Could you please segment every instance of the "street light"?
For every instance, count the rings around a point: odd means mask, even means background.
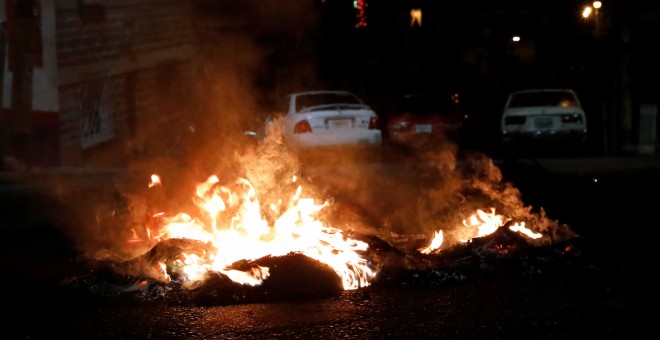
[[[599,10],[602,6],[602,2],[600,1],[594,1],[591,6],[585,6],[582,12],[582,16],[586,19],[590,17],[593,11],[595,25],[594,28],[594,35],[599,36],[601,32],[600,25],[601,27]]]
[[[416,25],[421,28],[422,22],[422,10],[419,8],[414,8],[410,10],[411,23],[410,24],[412,28]]]
[[[599,10],[602,6],[602,3],[599,1],[594,1],[592,5],[593,5],[595,18],[595,30],[597,37],[600,33],[600,19]]]

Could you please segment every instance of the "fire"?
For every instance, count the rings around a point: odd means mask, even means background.
[[[159,176],[155,174],[152,174],[151,177],[151,181],[148,185],[149,188],[151,188],[157,185],[161,185],[161,181]]]
[[[272,204],[270,208],[276,217],[270,224],[262,215],[257,193],[248,180],[238,179],[231,188],[221,185],[218,176],[210,176],[206,181],[196,186],[193,202],[199,210],[199,216],[195,217],[185,213],[179,213],[170,217],[160,213],[153,216],[161,221],[159,230],[148,230],[152,241],[180,238],[193,240],[212,245],[214,252],[206,255],[183,253],[173,262],[160,264],[164,277],[173,280],[169,273],[176,273],[185,278],[186,283],[200,281],[210,272],[222,273],[235,282],[250,285],[260,285],[269,275],[269,268],[254,266],[246,270],[239,270],[231,267],[238,261],[259,259],[265,256],[281,256],[293,253],[299,253],[330,266],[342,280],[344,290],[350,290],[368,286],[377,273],[370,267],[368,261],[359,254],[368,249],[368,244],[345,236],[342,230],[325,225],[318,217],[318,213],[327,206],[327,202],[319,204],[313,199],[301,197],[302,189],[300,184],[283,210]],[[152,175],[152,183],[160,183],[158,176]]]
[[[543,235],[539,233],[535,233],[529,229],[525,227],[525,222],[519,222],[509,227],[510,230],[514,231],[519,232],[530,238],[535,239],[541,238]]]
[[[490,214],[482,210],[478,210],[473,214],[462,221],[463,227],[457,231],[459,235],[459,241],[463,243],[470,242],[472,239],[486,236],[491,234],[506,223],[510,219],[505,219],[503,215],[495,214],[495,208],[491,208]],[[421,254],[428,254],[439,251],[444,240],[444,236],[442,230],[437,230],[429,245],[418,249]],[[518,232],[530,238],[535,239],[541,238],[543,235],[535,232],[525,227],[525,222],[518,222],[508,227],[511,231]]]
[[[228,186],[222,185],[220,179],[214,175],[196,186],[192,198],[196,212],[189,213],[181,212],[171,215],[161,212],[152,215],[145,234],[151,244],[170,239],[181,239],[199,242],[199,249],[183,249],[173,258],[162,259],[158,265],[161,278],[166,281],[181,282],[185,285],[203,281],[209,273],[220,273],[237,283],[254,286],[259,285],[270,276],[270,269],[253,263],[248,266],[236,264],[247,263],[269,256],[284,256],[290,254],[301,254],[325,264],[334,270],[342,282],[344,290],[352,290],[368,286],[377,275],[377,271],[363,255],[368,249],[368,243],[345,236],[343,230],[326,225],[320,214],[330,203],[302,196],[302,188],[294,175],[291,182],[297,187],[287,200],[278,198],[276,203],[262,206],[255,189],[247,179],[240,178]],[[437,230],[428,245],[417,249],[421,254],[438,253],[445,242],[454,243],[469,243],[472,239],[490,235],[510,221],[491,207],[490,211],[478,210],[467,218],[456,228],[445,231]],[[509,225],[510,230],[536,240],[544,236],[525,227],[524,221]],[[162,185],[160,176],[153,174],[148,188]],[[129,243],[144,242],[133,228]]]
[[[459,241],[463,242],[469,242],[472,238],[481,237],[492,234],[494,232],[505,223],[503,216],[495,213],[495,209],[491,207],[491,212],[489,213],[479,210],[468,218],[463,220],[463,224],[467,229],[463,229],[465,237]]]
[[[429,254],[438,249],[439,249],[443,242],[444,238],[442,230],[438,230],[437,232],[436,230],[434,237],[429,245],[421,248],[418,250],[423,254]]]

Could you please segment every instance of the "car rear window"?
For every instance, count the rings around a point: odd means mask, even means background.
[[[405,97],[403,99],[400,106],[400,112],[403,112],[411,114],[426,114],[437,113],[441,114],[454,113],[459,111],[459,105],[456,95],[446,94],[426,94],[422,95],[413,95]]]
[[[359,99],[354,96],[350,94],[338,93],[320,93],[316,94],[310,94],[300,95],[296,97],[296,111],[300,111],[306,108],[317,106],[335,104],[352,104],[361,105],[362,103]]]
[[[549,91],[545,92],[529,92],[513,94],[508,105],[510,108],[525,107],[555,106],[560,106],[564,107],[573,106],[577,106],[577,101],[572,93],[563,91]]]

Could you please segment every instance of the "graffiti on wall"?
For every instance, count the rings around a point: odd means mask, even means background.
[[[98,145],[114,138],[114,131],[109,102],[110,89],[111,81],[109,76],[105,75],[94,75],[81,78],[80,86],[79,99],[81,119],[81,145],[83,149]]]

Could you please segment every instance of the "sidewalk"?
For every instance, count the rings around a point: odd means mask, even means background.
[[[124,175],[125,169],[121,168],[98,168],[76,167],[50,167],[48,168],[34,168],[15,171],[0,171],[0,191],[8,191],[20,189],[38,189],[55,185],[70,185],[92,189],[103,188],[113,184],[114,181]]]
[[[535,165],[553,174],[573,174],[578,175],[601,174],[609,174],[633,172],[646,171],[658,171],[660,174],[660,155],[650,155],[646,156],[631,156],[609,157],[577,158],[525,158],[513,160],[530,166]],[[496,164],[501,164],[505,160],[496,160]]]
[[[510,161],[527,166],[540,168],[550,173],[560,175],[580,175],[603,174],[630,173],[645,171],[657,171],[660,175],[660,155],[643,156],[598,157],[588,158],[539,158],[495,159],[495,165],[502,166]],[[0,189],[14,186],[15,183],[22,188],[41,187],[55,183],[62,184],[69,184],[91,188],[99,188],[106,187],[122,177],[127,169],[121,168],[57,167],[51,168],[38,168],[24,169],[20,171],[0,171]],[[388,163],[386,166],[396,170],[397,164]]]

